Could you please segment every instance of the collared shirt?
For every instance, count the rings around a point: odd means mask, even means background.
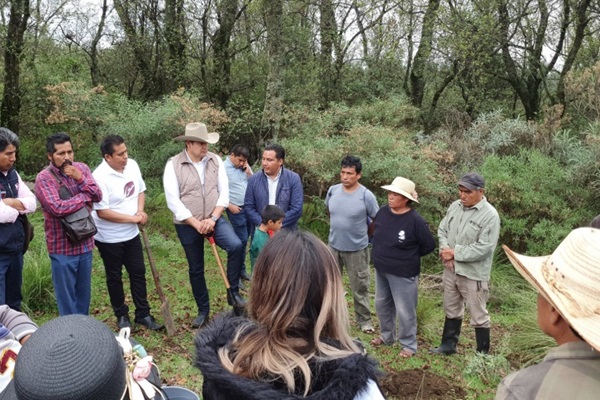
[[[224,165],[227,175],[229,183],[229,202],[240,207],[244,205],[244,198],[248,183],[248,177],[245,171],[234,165],[231,161],[230,156],[225,156]]]
[[[93,215],[98,231],[94,238],[100,242],[105,243],[118,243],[130,240],[137,236],[140,232],[136,223],[113,222],[99,217],[96,210],[111,210],[123,214],[132,216],[136,214],[138,210],[138,201],[139,195],[145,191],[146,187],[138,165],[133,159],[128,159],[127,163],[122,173],[115,170],[104,160],[94,171],[93,175],[102,192],[102,198],[100,202],[94,203],[94,210]]]
[[[487,281],[490,277],[494,251],[497,245],[500,231],[500,220],[496,209],[488,203],[484,196],[481,201],[472,207],[464,207],[459,199],[451,204],[444,218],[439,225],[438,234],[440,251],[445,248],[453,248],[455,273],[473,280]]]
[[[277,186],[282,172],[282,168],[281,167],[276,177],[272,178],[265,173],[263,169],[263,172],[267,179],[269,195],[269,205],[276,205]]]
[[[173,212],[175,220],[183,221],[193,216],[180,199],[179,183],[175,171],[172,160],[169,160],[166,165],[163,177],[163,182],[167,204],[169,209]],[[218,187],[219,196],[217,200],[216,207],[221,206],[227,208],[229,204],[229,191],[227,174],[225,170],[224,164],[220,157],[215,157],[218,161]],[[198,172],[200,181],[203,187],[204,181],[206,165],[208,161],[208,157],[206,156],[198,162],[192,162],[186,150],[186,155],[189,161],[195,168]]]
[[[4,202],[0,201],[0,223],[14,223],[20,214],[28,214],[35,211],[37,205],[35,196],[23,181],[16,171],[18,179],[18,188],[17,199],[22,203],[25,208],[25,211],[19,211],[16,209],[5,204]],[[8,175],[8,171],[6,172],[1,172],[6,176]]]
[[[593,400],[598,399],[600,391],[600,353],[596,351],[586,342],[580,341],[576,342],[569,342],[550,350],[542,362],[511,374],[502,381],[498,387],[495,400],[543,400],[547,399],[558,400]]]
[[[41,171],[36,178],[35,187],[35,193],[42,206],[45,221],[44,225],[48,254],[79,255],[94,250],[94,238],[75,244],[70,243],[61,225],[60,218],[69,215],[85,206],[91,205],[92,202],[99,202],[102,198],[102,191],[96,183],[88,166],[79,162],[74,162],[73,166],[79,169],[82,174],[82,178],[79,182],[72,178],[65,175],[54,165],[49,166],[57,175],[74,196],[63,201],[59,195],[60,186],[55,176],[46,168]]]

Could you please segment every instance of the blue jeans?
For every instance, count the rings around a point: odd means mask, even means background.
[[[56,299],[60,316],[74,314],[79,314],[88,315],[91,297],[92,252],[90,251],[79,255],[50,254],[52,273],[52,277]]]
[[[21,307],[22,295],[21,291],[22,283],[23,259],[23,255],[20,251],[15,254],[8,254],[0,253],[0,304],[6,304],[11,308],[20,311]]]
[[[376,290],[375,307],[380,323],[381,339],[387,344],[392,344],[398,338],[402,348],[415,352],[417,351],[417,318],[416,313],[418,298],[418,276],[408,278],[400,277],[387,273],[381,273],[376,270]]]
[[[250,236],[252,236],[253,232],[255,228],[252,224],[246,217],[244,210],[242,210],[239,214],[234,214],[227,210],[226,211],[229,221],[236,235],[240,239],[244,251],[243,256],[243,260],[242,271],[245,271],[246,269],[245,263],[247,251],[247,243]]]
[[[210,311],[208,291],[204,274],[204,235],[199,234],[192,226],[185,224],[175,224],[176,231],[186,254],[189,267],[189,276],[192,290],[198,309],[199,314],[208,316]],[[231,287],[231,291],[235,293],[239,292],[239,282],[241,270],[243,263],[243,250],[241,241],[236,235],[230,224],[223,218],[219,218],[216,223],[214,236],[216,244],[227,252],[227,276]]]

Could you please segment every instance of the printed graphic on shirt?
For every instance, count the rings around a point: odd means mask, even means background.
[[[398,239],[399,243],[402,243],[406,238],[405,232],[404,230],[400,230],[398,234]]]
[[[129,197],[133,195],[135,192],[135,185],[133,181],[129,181],[124,187],[124,193],[125,197]]]

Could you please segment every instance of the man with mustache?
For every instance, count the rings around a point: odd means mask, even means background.
[[[61,223],[61,218],[69,215],[84,207],[91,208],[92,203],[101,201],[102,193],[86,163],[74,162],[74,154],[71,138],[65,133],[60,132],[49,136],[46,143],[47,155],[50,164],[37,175],[35,183],[35,193],[42,206],[45,221],[44,226],[48,251],[51,260],[52,276],[59,315],[80,314],[89,315],[91,291],[92,251],[94,247],[94,237],[75,243],[70,242]],[[60,194],[65,188],[71,193],[71,198],[61,198]]]

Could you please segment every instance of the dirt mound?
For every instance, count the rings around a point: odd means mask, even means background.
[[[423,369],[410,369],[412,370],[394,371],[395,370],[388,371],[384,378],[380,380],[380,384],[386,396],[391,399],[396,399],[400,400],[405,399],[460,399],[465,397],[467,393],[463,388],[455,385],[446,378],[440,376]]]

